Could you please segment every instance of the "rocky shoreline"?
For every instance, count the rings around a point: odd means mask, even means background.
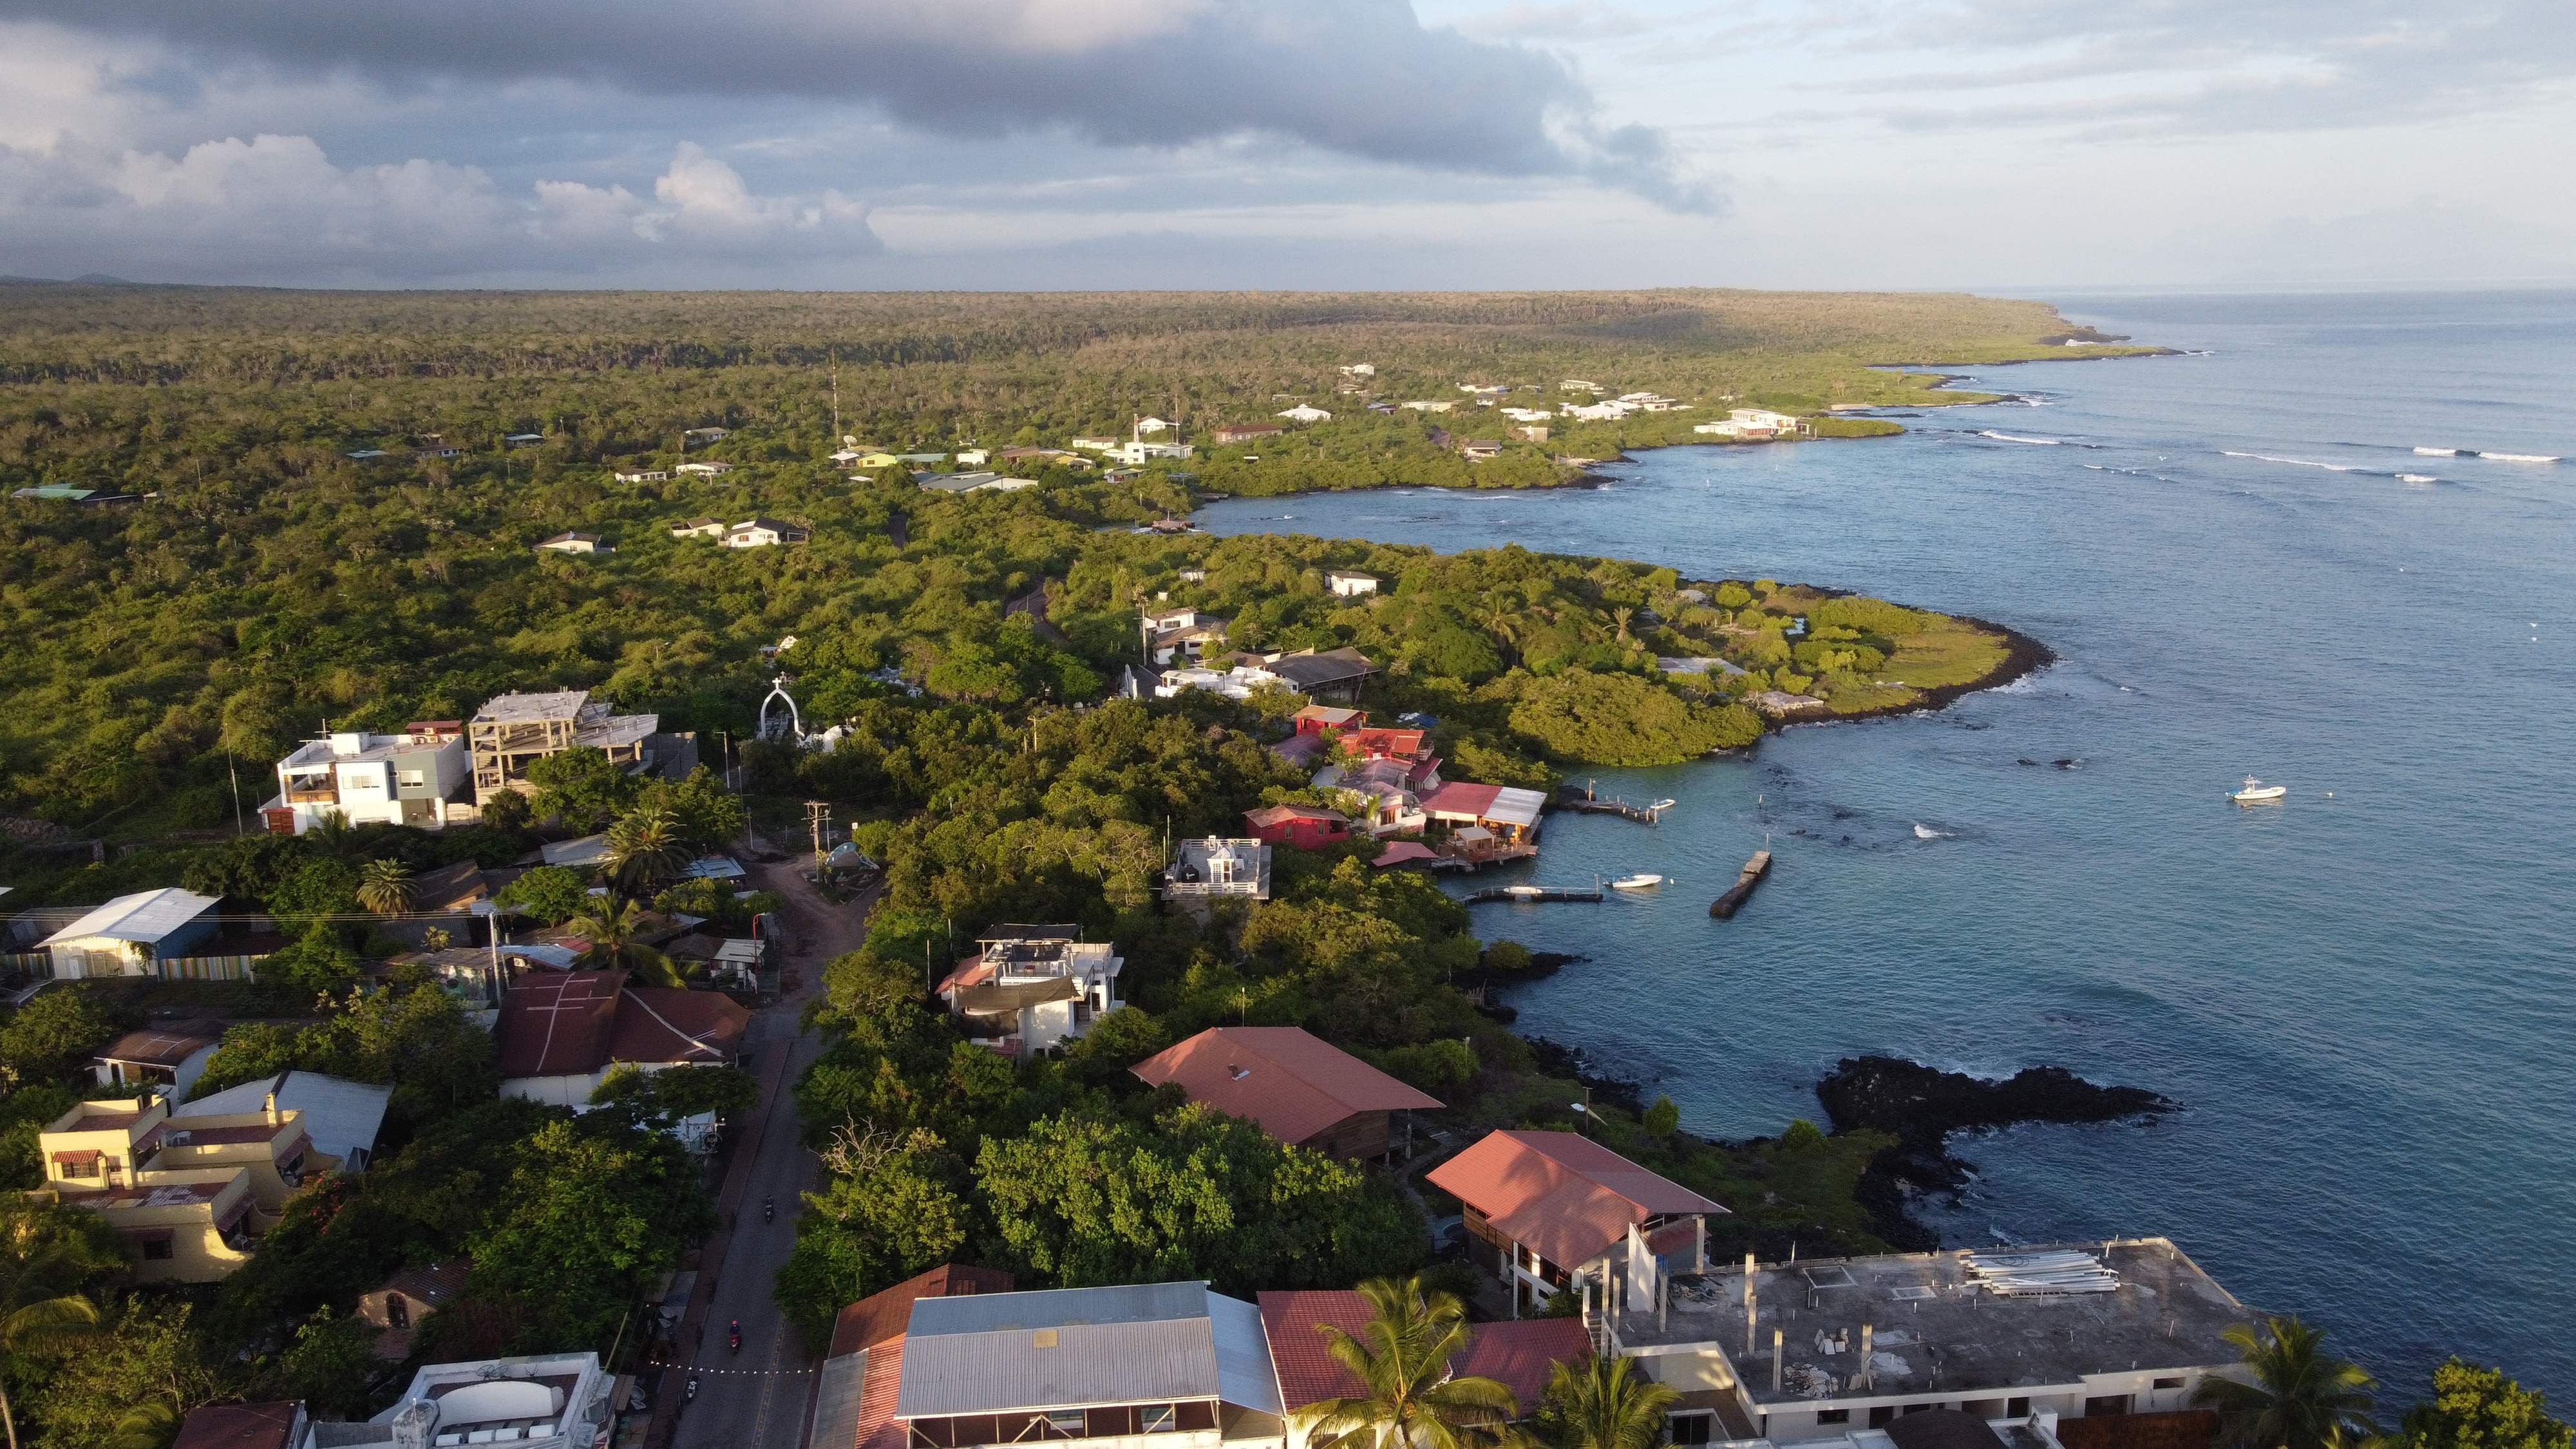
[[[1834,1131],[1875,1130],[1895,1136],[1897,1143],[1874,1159],[1859,1185],[1857,1197],[1870,1212],[1881,1237],[1902,1249],[1925,1250],[1938,1246],[1938,1236],[1911,1216],[1911,1203],[1927,1196],[1956,1196],[1973,1179],[1973,1166],[1950,1150],[1950,1138],[1962,1131],[1989,1131],[2024,1123],[2095,1124],[2154,1118],[2182,1110],[2180,1104],[2146,1088],[2098,1085],[2057,1066],[2030,1067],[2002,1080],[1983,1079],[1895,1057],[1874,1055],[1843,1059],[1817,1085],[1816,1092]]]

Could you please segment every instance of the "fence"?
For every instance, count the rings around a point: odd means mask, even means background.
[[[169,980],[212,981],[236,981],[253,979],[255,964],[267,958],[267,952],[254,955],[228,955],[169,958],[159,962],[159,975]]]

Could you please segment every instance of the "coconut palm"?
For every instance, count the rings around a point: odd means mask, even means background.
[[[1486,1377],[1452,1377],[1450,1364],[1469,1341],[1464,1307],[1454,1295],[1424,1289],[1419,1278],[1370,1280],[1358,1287],[1375,1314],[1357,1337],[1329,1325],[1316,1325],[1330,1354],[1356,1377],[1365,1390],[1360,1396],[1325,1399],[1296,1411],[1295,1420],[1307,1432],[1312,1449],[1362,1449],[1391,1443],[1409,1449],[1502,1449],[1519,1441],[1510,1426],[1519,1409],[1507,1386]]]
[[[325,855],[336,857],[346,853],[352,836],[352,828],[348,815],[336,808],[323,811],[306,832],[307,839]]]
[[[359,882],[355,890],[356,899],[363,908],[378,915],[399,916],[408,914],[415,897],[415,888],[411,873],[398,861],[380,858],[368,861],[361,868]]]
[[[1652,1449],[1664,1439],[1666,1408],[1679,1397],[1676,1391],[1635,1372],[1632,1359],[1594,1357],[1579,1365],[1559,1363],[1554,1372],[1541,1418],[1560,1449]]]
[[[642,938],[650,926],[649,913],[631,899],[611,912],[604,898],[592,898],[600,903],[589,911],[566,921],[563,930],[587,938],[592,944],[586,961],[596,967],[624,969],[641,984],[676,987],[685,984],[670,957],[643,942]]]
[[[2203,1380],[2194,1401],[2220,1412],[2223,1432],[2234,1442],[2256,1449],[2339,1449],[2377,1437],[2380,1430],[2370,1417],[2375,1381],[2363,1368],[2323,1350],[2324,1332],[2293,1317],[2270,1317],[2260,1328],[2244,1323],[2226,1329],[2225,1338],[2238,1348],[2251,1382],[2215,1377]]]
[[[99,1309],[75,1288],[100,1265],[79,1238],[49,1231],[41,1211],[21,1209],[0,1220],[0,1430],[4,1430],[8,1449],[18,1449],[19,1440],[8,1386],[24,1374],[30,1358],[98,1331]]]
[[[675,816],[664,806],[643,806],[617,821],[608,833],[606,858],[611,879],[631,895],[643,896],[678,877],[692,856]]]

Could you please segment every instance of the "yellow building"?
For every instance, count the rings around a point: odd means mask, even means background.
[[[286,1202],[310,1174],[338,1166],[338,1160],[315,1150],[296,1110],[279,1110],[271,1093],[261,1111],[171,1119],[166,1100],[153,1095],[125,1101],[83,1102],[41,1131],[39,1149],[47,1179],[38,1196],[99,1211],[137,1250],[139,1280],[202,1282],[224,1277],[247,1260],[252,1240],[275,1225]]]

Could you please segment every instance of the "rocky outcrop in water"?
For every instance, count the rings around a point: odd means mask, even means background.
[[[1962,1130],[1990,1130],[2026,1122],[2079,1124],[2112,1122],[2179,1111],[2179,1103],[2143,1088],[2094,1084],[2059,1066],[2032,1067],[1997,1082],[1889,1056],[1845,1058],[1815,1088],[1835,1131],[1878,1130],[1895,1136],[1899,1143],[1872,1161],[1857,1194],[1878,1222],[1880,1235],[1901,1248],[1936,1247],[1933,1236],[1904,1211],[1908,1195],[1960,1192],[1972,1177],[1972,1165],[1949,1152],[1949,1137]]]

